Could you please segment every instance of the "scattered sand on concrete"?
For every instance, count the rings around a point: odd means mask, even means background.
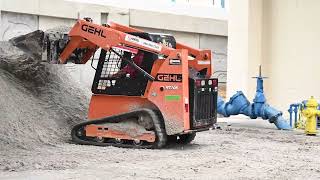
[[[48,147],[38,148],[33,151],[19,151],[18,153],[12,152],[7,153],[6,157],[0,155],[0,162],[5,163],[0,165],[0,169],[4,170],[0,178],[7,179],[23,179],[27,177],[31,179],[304,179],[320,179],[320,155],[320,146],[319,137],[306,137],[305,135],[294,132],[265,129],[234,127],[228,127],[221,130],[214,130],[207,132],[198,133],[194,141],[189,145],[181,146],[173,145],[164,149],[157,150],[129,149],[110,147],[101,147],[67,144],[60,144],[54,147]]]

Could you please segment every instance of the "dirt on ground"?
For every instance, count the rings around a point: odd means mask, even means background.
[[[52,65],[42,61],[39,51],[42,47],[38,44],[42,40],[38,36],[41,32],[29,36],[27,40],[23,39],[7,42],[0,42],[0,179],[304,179],[320,179],[320,137],[307,137],[303,133],[294,131],[282,131],[252,127],[245,127],[229,126],[222,124],[220,129],[199,133],[193,142],[188,145],[171,145],[161,150],[139,149],[131,149],[77,145],[70,141],[70,128],[75,124],[85,120],[86,116],[90,93],[82,88],[70,78],[68,72],[64,66]]]
[[[212,130],[208,132],[198,133],[194,141],[188,145],[173,145],[166,148],[158,150],[140,149],[129,149],[110,147],[101,147],[78,145],[67,143],[61,143],[53,145],[48,145],[30,150],[23,150],[13,149],[7,152],[1,152],[0,159],[0,179],[23,179],[27,178],[32,179],[319,179],[320,177],[320,141],[319,137],[307,137],[301,133],[290,131],[283,131],[267,129],[232,127],[226,127],[220,130]]]

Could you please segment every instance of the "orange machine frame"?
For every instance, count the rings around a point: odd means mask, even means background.
[[[164,120],[167,133],[169,135],[186,133],[190,131],[189,110],[188,68],[191,67],[199,71],[205,68],[207,69],[207,76],[210,76],[212,71],[211,64],[211,50],[200,50],[189,47],[178,42],[175,49],[128,34],[125,32],[144,32],[140,30],[114,23],[113,22],[106,26],[99,25],[83,20],[78,20],[69,33],[70,41],[60,56],[60,62],[65,63],[70,54],[77,48],[85,48],[89,49],[84,56],[80,63],[86,63],[99,47],[107,51],[114,47],[129,47],[154,53],[164,55],[166,59],[159,59],[155,61],[150,74],[154,77],[160,74],[182,74],[182,79],[178,82],[172,82],[168,76],[169,81],[148,81],[147,87],[144,95],[138,97],[118,96],[102,94],[93,94],[91,100],[89,109],[88,118],[92,120],[114,115],[124,113],[141,108],[159,109],[162,114]],[[182,63],[177,66],[169,65],[171,59],[179,59]],[[96,129],[90,127],[93,134]],[[195,59],[188,60],[190,55]],[[171,86],[175,88],[170,89]]]

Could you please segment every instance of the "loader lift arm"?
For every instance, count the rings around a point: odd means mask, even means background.
[[[163,55],[167,57],[174,49],[161,44],[146,40],[142,38],[132,35],[126,33],[133,32],[145,32],[135,28],[125,26],[112,22],[108,25],[103,26],[99,25],[83,20],[78,20],[74,26],[69,33],[70,38],[69,42],[60,56],[59,61],[61,63],[66,63],[68,58],[76,48],[86,48],[87,50],[80,62],[81,64],[85,64],[94,54],[99,47],[107,51],[111,49],[118,46],[123,47],[131,47],[153,53]],[[201,50],[190,47],[181,43],[176,43],[176,49],[184,49],[188,50],[188,55],[195,59],[189,62],[189,66],[194,68],[199,71],[207,68],[207,75],[211,75],[211,50]],[[138,65],[132,64],[134,62],[125,59],[128,63],[135,67],[139,71],[146,75],[149,80],[153,80],[152,79],[151,75],[147,73],[142,71],[143,69],[136,67]]]
[[[76,48],[87,48],[93,50],[87,52],[87,55],[85,55],[80,64],[85,64],[93,54],[95,49],[99,47],[107,51],[114,47],[118,46],[127,47],[134,47],[134,48],[150,52],[157,54],[161,54],[167,56],[168,56],[173,49],[138,37],[113,29],[107,26],[103,26],[91,23],[84,20],[78,20],[74,26],[69,33],[70,39],[68,44],[63,52],[60,56],[60,63],[65,63],[67,59]]]
[[[207,68],[208,71],[207,74],[211,75],[212,71],[211,73],[212,66],[211,68],[211,62],[210,62],[212,58],[211,55],[211,50],[202,50],[190,47],[184,44],[177,42],[176,45],[176,49],[184,49],[188,50],[188,55],[194,58],[194,61],[189,61],[189,65],[199,71],[205,68]],[[110,28],[123,32],[143,32],[145,31],[135,28],[126,26],[112,22],[108,22],[110,23],[108,24]]]

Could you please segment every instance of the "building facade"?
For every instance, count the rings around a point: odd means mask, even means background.
[[[269,77],[265,82],[265,91],[269,103],[283,111],[286,116],[288,115],[287,110],[291,103],[298,102],[308,98],[312,95],[319,99],[320,95],[319,86],[317,82],[317,78],[320,74],[319,68],[320,66],[319,56],[320,48],[320,24],[316,21],[320,14],[320,1],[315,0],[230,0],[229,6],[228,23],[228,87],[227,93],[229,97],[238,90],[242,90],[247,94],[248,98],[252,98],[255,91],[255,81],[252,77],[258,75],[258,67],[261,63],[263,75]]]
[[[128,1],[129,4],[117,1],[113,1],[110,6],[102,0],[67,0],[57,0],[53,1],[49,0],[30,0],[26,1],[16,0],[0,0],[0,19],[1,23],[0,30],[0,40],[7,40],[15,36],[24,34],[39,29],[44,30],[63,25],[72,26],[78,18],[91,17],[97,24],[105,23],[109,20],[122,24],[131,26],[154,32],[160,32],[173,34],[177,41],[181,42],[193,47],[198,48],[211,49],[214,57],[215,71],[222,73],[222,75],[218,74],[222,82],[226,82],[227,50],[227,28],[226,13],[222,8],[218,8],[201,6],[193,8],[184,4],[180,6],[180,2],[172,2],[159,4],[157,11],[153,11],[154,6],[139,6],[139,3],[144,3],[143,0],[137,1],[134,5],[132,1]],[[73,71],[72,75],[81,83],[90,89],[94,71],[89,64],[85,66],[69,67]],[[209,12],[210,8],[214,11],[209,16],[198,9]],[[169,5],[172,9],[168,9]],[[136,9],[130,8],[131,6]]]

